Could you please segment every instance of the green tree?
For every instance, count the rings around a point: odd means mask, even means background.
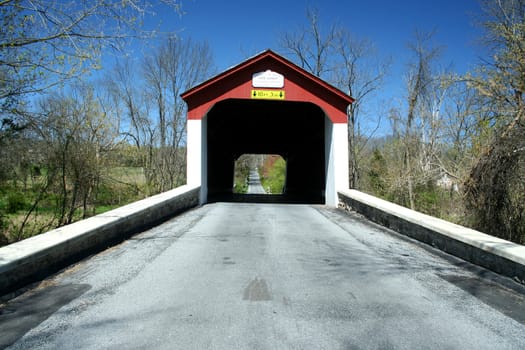
[[[387,180],[385,177],[388,173],[387,168],[387,163],[381,152],[378,148],[375,148],[372,154],[370,161],[369,168],[367,172],[366,180],[368,181],[367,189],[372,193],[377,196],[381,197],[385,197],[388,189]]]
[[[486,101],[484,107],[489,108],[492,115],[493,133],[488,147],[484,149],[465,184],[466,204],[471,223],[474,227],[490,234],[521,243],[525,242],[525,182],[523,176],[525,172],[525,105],[524,101],[525,83],[525,0],[512,0],[490,1],[483,1],[484,14],[483,23],[485,30],[485,39],[492,58],[480,67],[476,76],[471,77],[470,83]]]

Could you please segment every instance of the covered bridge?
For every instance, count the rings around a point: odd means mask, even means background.
[[[187,127],[187,183],[201,186],[201,204],[232,195],[235,160],[243,154],[280,154],[286,161],[286,177],[284,197],[298,202],[337,205],[337,190],[348,188],[348,150],[347,109],[354,99],[269,49],[231,68],[182,94],[182,98],[188,104]]]

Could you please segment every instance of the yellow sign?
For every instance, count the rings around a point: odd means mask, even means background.
[[[285,91],[283,90],[251,90],[251,98],[254,99],[267,99],[280,100],[284,100],[285,98]]]

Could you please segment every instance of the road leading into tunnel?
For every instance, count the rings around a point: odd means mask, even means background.
[[[259,174],[257,170],[258,169],[251,169],[249,173],[248,180],[248,185],[247,194],[266,194],[266,193],[261,183]]]
[[[48,279],[0,308],[0,339],[12,349],[459,349],[525,349],[525,319],[523,294],[498,284],[498,277],[372,224],[356,215],[323,206],[235,203],[216,203],[193,210],[79,263]]]

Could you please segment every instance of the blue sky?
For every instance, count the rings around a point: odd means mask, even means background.
[[[381,55],[392,56],[394,63],[405,58],[406,44],[411,39],[415,29],[426,31],[436,30],[435,42],[445,48],[443,59],[452,63],[460,70],[464,70],[477,60],[477,50],[475,42],[480,33],[474,24],[475,16],[479,11],[478,0],[442,0],[438,1],[422,0],[394,1],[390,0],[342,1],[325,0],[321,1],[304,0],[280,1],[251,1],[183,0],[184,15],[180,17],[175,15],[159,13],[154,19],[162,19],[163,29],[179,31],[181,36],[208,41],[212,48],[219,72],[242,61],[248,56],[258,53],[268,48],[279,51],[278,41],[284,32],[297,30],[301,25],[306,25],[305,8],[310,7],[317,7],[323,25],[338,23],[360,38],[367,38],[374,42]]]
[[[370,102],[371,110],[375,107],[402,103],[404,87],[403,75],[406,70],[408,57],[407,43],[412,40],[416,29],[425,32],[435,31],[434,43],[443,48],[440,64],[444,67],[451,67],[458,73],[465,73],[480,61],[481,51],[477,43],[481,33],[479,27],[474,24],[480,12],[479,0],[401,0],[397,1],[387,0],[346,1],[292,0],[288,1],[266,0],[227,1],[207,0],[182,0],[183,16],[178,16],[172,12],[157,8],[157,15],[151,20],[162,21],[161,29],[168,31],[177,31],[182,38],[190,37],[194,40],[205,40],[210,44],[218,73],[268,48],[280,53],[279,39],[285,32],[296,31],[302,26],[307,26],[306,7],[316,8],[320,14],[321,26],[327,27],[333,23],[340,25],[359,38],[367,39],[374,43],[379,57],[390,58],[392,62],[390,73],[385,82],[383,91]]]

